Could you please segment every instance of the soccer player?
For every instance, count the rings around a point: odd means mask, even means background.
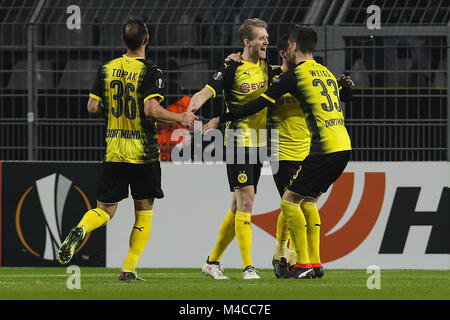
[[[276,101],[275,107],[268,109],[267,126],[269,130],[278,130],[278,135],[267,135],[278,140],[272,141],[272,145],[276,147],[274,154],[276,159],[271,162],[274,181],[281,198],[291,179],[309,153],[310,145],[310,132],[305,121],[305,117],[297,99],[288,92]],[[277,220],[276,247],[272,262],[276,278],[287,278],[289,269],[295,266],[297,257],[294,243],[290,242],[289,258],[287,258],[287,243],[289,239],[289,232],[284,213],[281,211]],[[308,249],[312,265],[315,271],[315,277],[322,277],[324,273],[320,259],[320,216],[315,204],[304,203],[302,208],[307,224],[306,228]],[[286,55],[289,34],[283,34],[277,44],[278,53],[282,60],[282,66],[273,66],[273,72],[272,83],[288,70],[289,66]],[[337,81],[340,88],[340,99],[345,102],[351,101],[352,97],[351,87],[355,85],[349,76],[341,75]],[[226,58],[239,62],[241,57],[237,54],[231,54]]]
[[[196,118],[192,113],[179,114],[170,112],[161,107],[160,103],[165,98],[160,94],[163,88],[162,71],[145,60],[145,49],[150,39],[146,25],[141,20],[130,20],[123,26],[122,41],[127,45],[127,53],[123,56],[103,64],[99,69],[96,80],[88,101],[87,108],[90,114],[105,116],[107,122],[106,135],[106,156],[100,170],[97,193],[97,207],[85,213],[78,225],[72,229],[59,249],[59,262],[66,265],[73,256],[75,250],[89,232],[107,224],[114,215],[120,201],[128,197],[129,186],[134,200],[135,222],[130,237],[128,254],[123,264],[119,280],[144,280],[136,275],[135,268],[150,236],[154,199],[165,196],[161,188],[161,173],[157,135],[157,121],[178,124],[190,128]]]
[[[219,230],[219,235],[213,250],[202,268],[203,273],[215,279],[225,279],[220,263],[222,255],[236,235],[243,263],[243,279],[260,279],[251,259],[251,246],[252,240],[251,219],[252,207],[262,166],[261,159],[251,161],[253,157],[260,154],[258,148],[266,146],[266,136],[264,130],[266,126],[266,109],[251,116],[228,123],[225,132],[226,155],[234,154],[233,159],[227,159],[227,173],[230,190],[233,194],[231,206]],[[208,100],[222,91],[228,108],[237,108],[258,97],[267,90],[269,78],[270,67],[265,59],[267,47],[269,43],[266,23],[259,19],[255,18],[244,21],[239,30],[240,37],[243,45],[242,61],[238,63],[231,61],[227,62],[216,71],[206,86],[192,97],[188,110],[195,112]],[[242,152],[246,155],[244,163],[238,163],[236,155]]]
[[[309,154],[304,160],[293,176],[286,190],[283,194],[280,206],[289,227],[290,237],[297,251],[297,263],[288,275],[292,278],[310,278],[316,276],[308,249],[306,211],[319,218],[316,205],[317,200],[341,174],[349,161],[351,150],[351,141],[344,124],[344,118],[340,104],[339,97],[338,82],[332,73],[325,67],[314,61],[313,55],[317,42],[317,35],[311,27],[297,25],[289,34],[288,47],[286,55],[287,62],[295,66],[275,80],[272,86],[258,98],[239,108],[230,108],[226,114],[212,120],[204,126],[203,131],[218,127],[222,123],[248,116],[265,108],[268,101],[273,104],[286,93],[292,94],[299,102],[305,117],[306,123],[311,135],[311,141]],[[317,277],[324,274],[320,264]]]
[[[275,108],[268,108],[268,129],[279,129],[278,140],[273,143],[279,150],[274,154],[278,156],[278,163],[272,162],[273,176],[278,192],[282,197],[292,178],[306,157],[309,153],[311,138],[311,134],[307,126],[304,114],[297,99],[287,92],[276,101]],[[289,258],[287,258],[286,249],[289,238],[289,231],[284,212],[281,211],[277,220],[276,247],[272,263],[276,278],[288,278],[289,267],[295,267],[297,257],[294,242],[290,242]],[[302,202],[301,206],[306,222],[307,244],[312,266],[315,272],[315,277],[322,277],[324,273],[320,258],[320,216],[315,203]],[[272,83],[276,80],[290,68],[286,55],[288,44],[289,34],[282,35],[278,44],[279,55],[282,59],[282,66],[274,70],[275,74]],[[349,76],[341,75],[337,81],[340,88],[340,99],[345,102],[349,102],[352,98],[351,86],[355,86]]]

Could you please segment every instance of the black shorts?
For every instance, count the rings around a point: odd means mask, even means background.
[[[275,184],[280,195],[282,197],[291,180],[297,171],[302,163],[302,161],[296,161],[282,160],[280,161],[275,161],[271,162],[271,166],[274,180]]]
[[[161,168],[159,162],[153,162],[145,164],[137,164],[113,162],[104,162],[101,167],[99,175],[97,193],[97,201],[104,203],[116,203],[128,197],[130,188],[133,199],[138,200],[153,198],[163,198],[164,194],[161,188]]]
[[[315,155],[310,155],[306,157],[298,171],[294,175],[288,187],[289,190],[301,196],[316,198],[327,191],[330,186],[337,180],[344,170],[350,158],[351,150],[346,151],[342,151],[329,154]]]
[[[227,164],[227,174],[231,193],[234,192],[236,188],[252,185],[254,186],[255,194],[257,190],[257,186],[260,176],[261,172],[262,164]]]
[[[241,148],[240,153],[243,157],[239,157],[236,149],[233,151],[235,152],[233,156],[230,156],[227,152],[227,173],[230,190],[232,193],[237,188],[245,186],[253,185],[256,194],[257,189],[257,185],[260,178],[262,166],[263,166],[259,152],[258,148]]]

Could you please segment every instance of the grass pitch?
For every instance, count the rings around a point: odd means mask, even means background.
[[[261,280],[241,280],[241,269],[227,269],[225,273],[231,280],[213,280],[202,275],[200,269],[139,269],[139,276],[146,278],[145,282],[122,283],[118,281],[119,270],[104,268],[80,268],[80,289],[68,289],[67,282],[70,275],[65,268],[15,268],[1,267],[0,272],[0,300],[38,299],[51,300],[90,300],[94,299],[109,300],[143,299],[148,300],[319,300],[350,299],[355,300],[378,299],[412,299],[416,300],[429,299],[437,300],[450,299],[450,270],[381,270],[380,289],[367,289],[367,280],[370,275],[364,270],[327,270],[323,279],[294,280],[288,279],[279,280],[274,277],[272,270],[259,270]]]

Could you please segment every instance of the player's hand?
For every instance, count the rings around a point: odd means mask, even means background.
[[[343,74],[337,79],[339,87],[354,87],[355,85],[353,81],[350,76],[348,76],[344,74]]]
[[[204,134],[208,131],[212,129],[214,129],[218,128],[220,124],[219,119],[219,117],[218,117],[211,119],[208,123],[203,126],[202,130],[202,134]]]
[[[231,53],[230,56],[229,54],[225,60],[225,62],[233,61],[237,62],[241,62],[241,58],[240,53]]]
[[[195,119],[196,120],[197,120],[197,116],[196,116],[191,112],[183,112],[185,113],[181,114],[181,119],[179,123],[179,124],[189,129],[189,128],[193,127]]]

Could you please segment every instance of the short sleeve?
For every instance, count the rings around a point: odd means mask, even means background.
[[[94,85],[90,91],[90,97],[99,101],[102,102],[102,97],[104,89],[103,74],[103,66],[101,66],[98,70],[96,78]]]
[[[165,85],[164,81],[162,77],[162,70],[161,70],[154,66],[149,66],[146,73],[143,78],[142,85],[141,89],[143,94],[144,100],[144,104],[148,100],[154,98],[161,102],[164,100],[163,91]]]
[[[213,92],[214,98],[217,96],[217,93],[222,91],[222,90],[231,88],[234,80],[234,77],[238,63],[234,62],[229,62],[225,63],[220,67],[216,71],[211,77],[206,86],[208,88]]]

